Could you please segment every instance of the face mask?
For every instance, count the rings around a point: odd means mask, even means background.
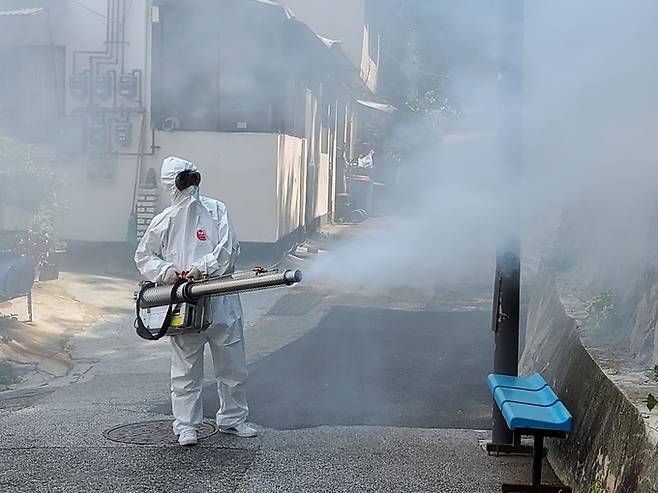
[[[191,196],[195,195],[199,187],[192,185],[180,191],[181,196]]]
[[[186,190],[191,187],[198,187],[201,180],[201,176],[199,172],[195,171],[186,170],[179,173],[176,177],[175,182],[176,188],[180,191]]]

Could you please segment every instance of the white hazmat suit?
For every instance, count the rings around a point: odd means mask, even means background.
[[[180,274],[196,269],[209,276],[221,275],[232,271],[240,249],[224,204],[219,201],[199,195],[198,186],[190,186],[181,192],[175,185],[176,176],[185,170],[198,171],[192,163],[176,157],[169,157],[163,161],[161,175],[162,183],[171,194],[171,205],[153,219],[139,244],[135,254],[135,262],[142,276],[148,281],[163,283],[171,266]],[[243,337],[242,310],[239,295],[213,297],[212,308],[213,320],[211,326],[203,332],[170,337],[172,350],[171,371],[171,397],[175,432],[178,436],[185,430],[198,430],[202,424],[203,412],[201,395],[203,383],[203,357],[205,343],[210,346],[216,380],[220,406],[216,416],[217,425],[222,429],[231,429],[244,423],[249,412],[243,385],[247,375]]]

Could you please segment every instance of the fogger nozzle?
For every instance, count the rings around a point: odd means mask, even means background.
[[[301,270],[297,269],[298,270],[288,270],[284,272],[284,276],[287,285],[291,285],[302,281],[303,279],[303,274]]]
[[[193,303],[204,297],[209,296],[225,295],[265,289],[281,286],[290,286],[301,281],[303,277],[302,270],[288,270],[282,272],[257,270],[238,272],[230,275],[199,281],[189,281],[179,285],[172,298],[172,286],[164,285],[145,288],[141,293],[138,305],[142,308],[148,308],[186,302]]]

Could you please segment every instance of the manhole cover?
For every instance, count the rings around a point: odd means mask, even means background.
[[[109,440],[122,443],[142,445],[169,445],[177,443],[177,439],[172,430],[172,420],[157,420],[121,425],[117,426],[103,432],[103,435]],[[213,424],[208,422],[204,422],[198,436],[199,440],[217,433],[217,427]]]

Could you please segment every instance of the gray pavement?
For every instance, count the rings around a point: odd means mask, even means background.
[[[513,458],[489,458],[479,446],[478,439],[486,437],[489,433],[464,430],[438,430],[359,426],[349,427],[333,426],[281,432],[269,432],[265,435],[262,447],[237,490],[241,493],[263,492],[443,492],[491,493],[500,491],[501,481],[510,479],[523,480],[527,474],[527,459]]]
[[[527,479],[527,457],[489,458],[479,446],[478,439],[486,437],[487,433],[465,430],[434,430],[358,426],[354,427],[322,427],[285,432],[266,430],[259,439],[227,442],[227,437],[212,437],[199,447],[188,449],[177,447],[155,447],[49,446],[1,449],[0,491],[7,492],[148,492],[171,491],[198,492],[432,492],[489,493],[499,491],[502,481]]]
[[[529,458],[487,457],[477,441],[488,436],[486,431],[445,429],[422,427],[384,426],[385,422],[376,422],[377,426],[344,426],[339,422],[299,429],[261,428],[261,437],[243,440],[221,434],[213,435],[194,448],[134,446],[105,440],[102,432],[116,425],[169,418],[165,405],[168,394],[169,349],[167,340],[150,343],[136,338],[130,317],[116,315],[75,336],[68,345],[76,366],[69,375],[38,385],[0,393],[0,464],[0,492],[79,492],[98,491],[153,492],[166,491],[197,492],[351,492],[368,491],[391,492],[498,492],[502,481],[525,481],[529,476]],[[358,291],[346,293],[329,286],[305,284],[291,290],[268,291],[244,295],[247,357],[253,369],[267,358],[291,350],[321,324],[336,307],[356,306],[366,310],[439,311],[449,309],[466,312],[489,309],[486,293],[433,286],[424,290],[401,290],[376,296]],[[261,414],[268,402],[254,395],[254,416]],[[297,381],[279,382],[285,388],[305,387],[303,372]],[[479,409],[488,409],[488,398],[479,393],[478,402],[468,401]],[[478,357],[469,362],[480,373],[489,364]],[[301,298],[295,310],[286,310],[298,294]],[[437,412],[452,413],[455,408],[440,408]],[[276,388],[267,397],[272,401],[277,398]],[[448,381],[458,380],[455,375],[444,375]]]

